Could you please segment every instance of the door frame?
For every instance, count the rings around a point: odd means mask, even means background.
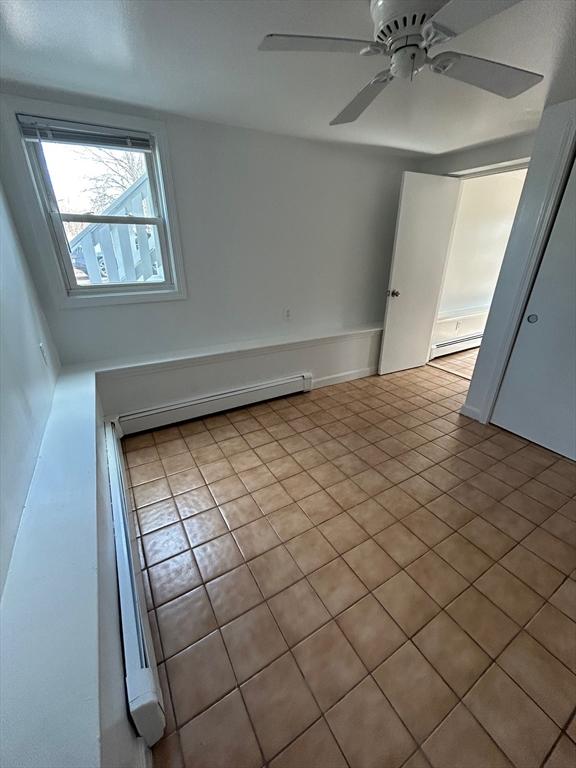
[[[516,264],[511,263],[503,283],[501,270],[473,376],[466,401],[460,413],[482,423],[490,421],[524,313],[556,216],[576,154],[576,99],[553,106],[545,110],[536,138],[536,143],[504,258],[503,267],[516,255]],[[537,174],[543,178],[544,196],[533,197],[530,177]],[[512,284],[506,285],[505,279]]]
[[[505,173],[509,173],[515,171],[528,169],[531,157],[528,157],[521,160],[515,160],[496,164],[489,166],[485,166],[479,169],[474,169],[455,172],[448,174],[449,175],[462,180],[466,180],[488,176],[493,176]]]
[[[517,160],[507,161],[476,169],[465,170],[452,173],[432,173],[424,172],[423,175],[440,176],[453,179],[460,182],[487,176],[494,176],[520,170],[529,169],[530,157]],[[436,298],[435,318],[437,319],[443,291],[447,275],[447,268],[452,250],[454,236],[463,189],[463,183],[459,188],[455,215],[452,222],[451,231],[444,260],[440,285]],[[392,258],[388,279],[387,293],[387,299],[384,312],[383,328],[385,333],[390,305],[389,298],[393,287],[394,258],[400,223],[400,209],[406,176],[407,172],[403,172],[401,181],[398,213],[396,221],[394,243]],[[432,341],[435,325],[431,323],[428,342],[428,362],[433,359],[432,350]],[[382,356],[384,345],[384,336],[383,334],[378,369],[378,373],[382,375]],[[419,171],[409,171],[413,173],[422,173]]]
[[[479,169],[466,170],[455,173],[446,174],[463,182],[469,180],[500,175],[529,169],[530,157],[519,160],[506,161],[490,166],[485,166]],[[436,320],[438,320],[438,313],[447,276],[447,268],[453,245],[453,237],[456,226],[464,186],[461,185],[452,234],[446,256],[441,286],[437,301]],[[483,331],[467,339],[451,344],[454,348],[453,353],[475,348],[479,349],[482,343]],[[430,350],[429,361],[448,353],[433,355],[432,341],[435,326],[432,326],[430,336]],[[492,300],[488,309],[488,316]],[[519,208],[519,199],[516,211]]]

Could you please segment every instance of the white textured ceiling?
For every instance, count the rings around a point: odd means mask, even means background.
[[[4,79],[102,97],[216,121],[293,135],[435,153],[449,151],[529,131],[536,127],[548,92],[556,102],[576,94],[575,0],[524,0],[443,47],[500,61],[542,73],[545,81],[516,99],[507,100],[426,71],[412,82],[395,81],[355,124],[331,127],[327,123],[382,66],[382,59],[339,54],[257,52],[257,46],[265,34],[272,32],[373,38],[368,0],[0,0],[1,35],[0,70]]]

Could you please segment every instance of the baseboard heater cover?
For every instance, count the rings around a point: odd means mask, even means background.
[[[146,609],[141,572],[135,568],[138,558],[134,543],[136,539],[128,509],[123,462],[118,435],[113,423],[107,422],[106,427],[106,443],[116,555],[119,601],[128,709],[133,723],[138,733],[150,748],[163,736],[166,724],[162,694],[158,677],[156,661]]]
[[[449,354],[480,346],[483,334],[481,333],[449,340],[432,345],[430,359]]]
[[[183,401],[168,404],[155,408],[122,415],[117,418],[122,434],[126,435],[204,416],[299,392],[310,391],[312,384],[312,373],[301,373],[286,378],[257,383],[227,391],[223,391]]]

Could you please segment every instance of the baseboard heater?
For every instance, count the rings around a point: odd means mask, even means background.
[[[163,735],[165,727],[164,705],[157,670],[157,666],[146,608],[141,571],[134,564],[139,562],[135,543],[136,537],[128,507],[122,454],[118,435],[113,423],[109,421],[106,425],[106,444],[115,542],[119,600],[128,709],[135,729],[149,747],[156,743]]]
[[[257,383],[227,391],[223,391],[186,400],[163,405],[158,407],[119,416],[117,420],[124,435],[130,434],[208,415],[287,395],[311,390],[312,373],[300,373],[286,378]]]
[[[464,337],[462,337],[445,341],[432,345],[430,359],[457,352],[480,346],[483,335],[484,334],[480,333]]]

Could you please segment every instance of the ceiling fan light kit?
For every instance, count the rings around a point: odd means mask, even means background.
[[[430,58],[428,52],[434,46],[445,42],[516,4],[520,0],[370,0],[370,11],[374,24],[374,40],[295,35],[267,35],[259,46],[260,50],[277,51],[339,52],[354,53],[364,56],[385,56],[389,67],[376,75],[329,124],[335,125],[354,122],[394,78],[411,80],[426,67],[432,72],[482,89],[506,98],[513,98],[537,84],[543,79],[541,75],[501,63],[447,50]]]

